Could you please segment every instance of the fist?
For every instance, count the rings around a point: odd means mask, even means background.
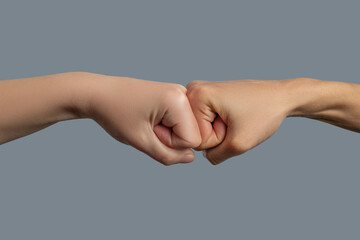
[[[92,97],[89,102],[89,117],[93,119],[107,131],[112,136],[120,142],[131,145],[137,149],[147,154],[164,165],[170,165],[178,163],[188,163],[194,160],[194,154],[191,149],[197,147],[201,142],[201,138],[197,123],[186,95],[186,88],[178,84],[155,82],[131,78],[107,76],[101,75],[93,75]]]
[[[202,141],[196,150],[206,150],[205,155],[211,163],[218,164],[231,157],[242,154],[258,145],[273,135],[289,112],[290,108],[285,91],[283,90],[282,81],[237,80],[239,81],[233,81],[213,82],[207,81],[193,81],[187,85],[187,95],[200,130]]]

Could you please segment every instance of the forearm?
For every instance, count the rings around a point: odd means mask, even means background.
[[[290,80],[284,80],[284,84],[286,87],[288,93],[290,93],[289,98],[292,103],[288,116],[306,117],[322,121],[347,129],[358,132],[360,132],[360,84],[331,81],[324,81],[312,79],[294,79]]]
[[[28,135],[60,121],[81,118],[82,116],[80,109],[85,97],[83,88],[87,86],[82,83],[85,73],[64,73],[38,77],[0,81],[0,144]]]

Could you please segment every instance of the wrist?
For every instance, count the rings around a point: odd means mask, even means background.
[[[120,77],[93,73],[83,72],[75,72],[71,73],[66,73],[70,81],[72,94],[71,101],[69,105],[69,110],[73,112],[76,117],[74,118],[90,118],[97,121],[99,117],[99,114],[108,108],[107,104],[108,96],[113,94],[117,96],[121,96],[126,97],[127,92],[126,91],[128,84],[128,77]]]
[[[85,72],[70,72],[58,74],[59,81],[61,81],[61,86],[63,90],[63,96],[64,101],[62,105],[64,109],[69,118],[64,120],[84,118],[90,118],[92,100],[95,94],[97,78],[103,75]]]
[[[308,78],[297,78],[293,79],[282,80],[287,96],[289,102],[288,117],[304,117],[316,119],[324,119],[322,120],[330,119],[338,114],[343,107],[345,101],[339,101],[339,99],[343,99],[346,95],[346,91],[349,90],[349,86],[345,82],[325,81]]]

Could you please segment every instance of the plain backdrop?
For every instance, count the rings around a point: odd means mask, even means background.
[[[199,152],[192,164],[164,167],[139,151],[115,141],[91,120],[78,120],[59,123],[35,134],[0,146],[0,240],[37,239],[249,239],[360,239],[359,175],[360,161],[359,134],[312,120],[291,118],[285,121],[275,135],[266,142],[245,154],[234,158],[218,166],[212,166]],[[1,0],[0,5],[0,80],[19,78],[73,71],[83,71],[186,84],[192,80],[277,79],[304,77],[360,83],[359,74],[360,52],[359,1],[308,0],[296,1],[283,0],[199,1],[139,1],[73,0],[51,1]]]

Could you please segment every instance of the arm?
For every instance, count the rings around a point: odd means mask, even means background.
[[[273,135],[286,117],[306,117],[319,120],[354,131],[360,132],[360,84],[324,81],[312,79],[300,78],[294,79],[271,81],[245,80],[216,82],[202,81],[193,81],[187,86],[188,90],[187,94],[201,132],[202,142],[196,150],[206,150],[206,155],[211,163],[217,164],[229,158],[243,153],[255,147]]]
[[[91,118],[104,128],[109,134],[122,143],[128,144],[144,152],[165,165],[191,162],[194,158],[194,153],[189,149],[200,144],[200,135],[197,124],[186,96],[186,89],[182,86],[177,84],[154,82],[131,78],[110,76],[88,73],[64,73],[40,77],[0,81],[0,144],[31,134],[60,121],[82,118]]]
[[[360,84],[331,81],[324,81],[312,79],[296,79],[292,80],[283,80],[284,87],[290,93],[289,97],[294,104],[288,114],[289,117],[305,117],[318,120],[338,126],[353,131],[360,132]]]
[[[17,79],[4,81],[0,81],[0,144],[25,136],[40,130],[57,122],[81,117],[80,107],[79,105],[84,98],[81,84],[81,73],[67,73],[65,74],[58,74],[46,76],[22,79]]]

